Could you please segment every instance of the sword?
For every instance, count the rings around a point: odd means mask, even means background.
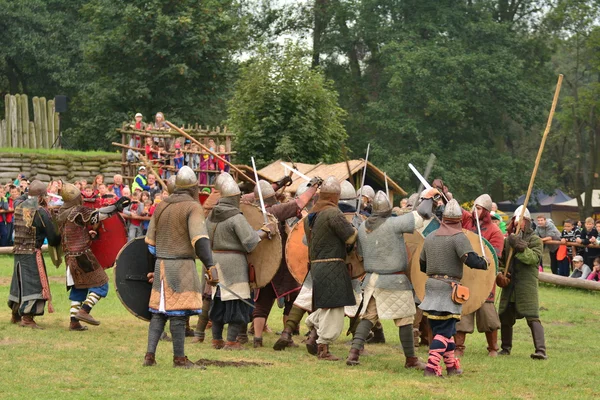
[[[483,244],[479,218],[478,213],[476,205],[474,208],[476,216],[476,222],[479,238],[479,240],[481,248],[482,253],[482,257],[485,257],[484,245]]]
[[[356,215],[360,215],[360,209],[362,205],[362,193],[365,182],[368,163],[368,158],[370,147],[370,143],[368,143],[368,145],[366,155],[364,162],[364,166],[363,170],[361,186],[359,193],[358,202],[357,201]]]
[[[419,180],[424,187],[428,190],[432,188],[431,186],[419,172],[410,162],[408,165],[409,167]],[[447,204],[448,200],[445,195],[441,190],[440,192],[442,196],[443,196]]]
[[[286,164],[282,162],[279,163],[284,166],[284,168],[294,173],[302,178],[307,181],[309,181],[312,179],[307,176],[301,173],[301,172],[294,168],[289,166]]]
[[[217,286],[223,289],[236,297],[244,303],[253,308],[255,308],[255,305],[251,303],[244,299],[236,293],[224,285],[220,283],[217,283]]]
[[[425,180],[427,180],[432,169],[434,163],[436,159],[436,156],[432,153],[431,153],[425,170],[424,175]],[[424,188],[422,184],[420,184],[418,189],[418,193],[421,193]]]
[[[386,191],[386,195],[388,198],[389,200],[389,190],[387,177],[387,173],[385,171],[384,173],[385,185]]]
[[[262,212],[263,213],[264,223],[266,225],[269,223],[265,206],[259,182],[259,180],[255,163],[254,157],[251,157],[252,164],[255,177],[256,183],[258,190],[259,199]]]

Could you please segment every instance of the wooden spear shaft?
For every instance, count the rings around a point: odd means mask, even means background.
[[[137,150],[137,148],[120,144],[121,143],[112,142],[112,145],[129,149],[134,150],[136,156],[142,160],[143,164],[154,174],[159,182],[163,188],[163,189],[167,190],[167,186],[164,181],[160,178],[160,175],[156,173],[152,166],[149,162],[146,157],[142,155],[139,151],[135,151]]]
[[[545,130],[541,142],[535,162],[528,189],[519,218],[516,230],[516,234],[520,233],[522,223],[526,208],[530,199],[535,179],[547,137],[551,127],[554,114],[562,84],[563,76],[564,75],[560,74],[558,80],[550,112]],[[507,259],[503,273],[504,277],[507,274],[514,252],[511,246]]]
[[[214,152],[187,133],[175,125],[169,122],[170,121],[165,121],[167,125],[168,125],[182,135],[194,143],[198,145],[203,149],[213,156],[222,161],[228,165],[242,176],[248,181],[252,182],[254,185],[256,182],[237,167],[218,155],[218,154]]]

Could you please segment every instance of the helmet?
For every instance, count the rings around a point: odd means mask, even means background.
[[[462,218],[462,210],[458,202],[454,199],[451,199],[445,206],[445,208],[443,214],[443,218],[448,219],[458,219]]]
[[[360,196],[361,195],[366,197],[370,200],[372,201],[374,198],[375,194],[374,190],[371,186],[367,185],[364,185],[362,188],[362,193],[361,193],[361,189],[358,189],[356,192],[356,197]]]
[[[298,187],[296,191],[295,197],[299,197],[300,196],[310,188],[309,183],[310,182],[302,182]]]
[[[220,184],[220,193],[221,197],[229,197],[236,196],[241,194],[240,188],[233,178],[228,174],[226,174],[230,176],[224,176]]]
[[[176,177],[175,175],[171,175],[167,180],[166,184],[168,193],[171,194],[175,191],[176,185]]]
[[[373,202],[373,213],[382,213],[390,211],[392,208],[392,206],[386,193],[382,191],[378,191],[375,196]]]
[[[258,191],[260,186],[260,189],[263,199],[267,199],[272,197],[275,196],[275,192],[271,184],[268,182],[264,180],[259,180],[257,184],[254,189],[254,193],[255,199],[258,199],[259,197]]]
[[[339,195],[341,192],[341,188],[340,184],[335,176],[328,176],[323,183],[320,188],[320,192],[325,194],[329,193],[330,194],[335,194]]]
[[[195,172],[191,168],[187,166],[183,166],[176,174],[176,189],[183,189],[190,188],[198,186],[198,181]]]
[[[29,187],[28,194],[33,197],[38,196],[42,196],[47,194],[47,185],[45,184],[39,180],[34,180],[30,183]]]
[[[64,203],[67,203],[77,199],[77,198],[81,197],[81,193],[79,189],[75,186],[73,184],[67,183],[63,183],[62,190],[61,188],[60,195],[62,196]]]
[[[220,172],[222,173],[218,174],[216,178],[214,183],[215,187],[215,189],[220,191],[221,189],[222,184],[227,178],[233,179],[231,175],[229,173],[225,172]]]
[[[515,221],[519,222],[521,214],[523,209],[523,205],[520,205],[515,211],[513,215],[513,216],[515,219]],[[529,211],[526,207],[523,216],[526,219],[531,220],[531,216]]]
[[[354,187],[349,181],[345,180],[341,182],[341,189],[340,200],[355,200],[357,197]]]
[[[491,211],[492,204],[492,200],[490,196],[487,194],[483,194],[481,195],[475,199],[474,204],[475,206],[479,206],[489,211]]]

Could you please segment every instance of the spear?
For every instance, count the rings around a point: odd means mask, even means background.
[[[370,143],[369,143],[367,148],[366,155],[364,162],[364,163],[361,186],[359,193],[358,201],[358,205],[356,211],[356,215],[359,215],[361,206],[362,204],[362,195],[363,189],[365,182],[368,163],[368,159],[370,147]]]
[[[262,193],[259,182],[259,180],[255,163],[254,158],[255,157],[251,157],[251,160],[255,177],[255,178],[257,182],[257,189],[259,197],[260,204],[263,215],[264,220],[264,224],[267,225],[269,221],[268,220],[267,214]]]

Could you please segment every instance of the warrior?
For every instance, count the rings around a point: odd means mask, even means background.
[[[359,364],[359,356],[369,333],[379,319],[392,319],[399,330],[399,335],[406,359],[405,367],[424,370],[425,366],[415,355],[412,324],[416,310],[411,283],[406,275],[408,264],[408,256],[403,237],[403,233],[411,233],[423,226],[423,220],[432,218],[433,197],[440,194],[435,188],[425,192],[417,211],[398,217],[392,217],[392,206],[385,192],[378,191],[373,202],[372,215],[358,228],[358,254],[363,258],[366,275],[362,285],[364,292],[363,306],[360,315],[361,319],[355,334],[346,364],[352,366]]]
[[[371,212],[372,208],[372,204],[375,194],[375,192],[372,187],[368,185],[364,185],[364,186],[356,191],[356,196],[359,200],[360,212],[362,215],[369,216]]]
[[[202,313],[202,289],[195,262],[196,255],[202,261],[209,281],[218,282],[215,271],[219,270],[213,261],[202,208],[198,200],[198,182],[195,172],[185,165],[176,174],[176,188],[173,194],[158,204],[150,222],[145,241],[148,245],[149,251],[157,257],[154,272],[149,273],[149,281],[153,283],[149,306],[152,316],[149,327],[147,351],[143,366],[156,366],[155,354],[159,339],[164,331],[166,321],[170,319],[170,329],[173,345],[173,366],[180,368],[193,368],[198,367],[186,357],[184,346],[186,330],[186,317]]]
[[[529,210],[525,208],[522,221],[520,218],[524,206],[520,206],[515,212],[507,230],[510,234],[505,240],[501,264],[506,265],[508,255],[512,249],[513,257],[509,266],[507,277],[503,279],[502,275],[498,275],[499,286],[503,287],[501,295],[499,310],[499,316],[501,324],[501,348],[500,355],[510,355],[512,347],[513,329],[516,319],[525,318],[532,334],[535,350],[530,358],[543,360],[547,359],[544,333],[544,329],[539,318],[538,287],[539,260],[542,256],[543,248],[543,242],[534,232],[531,226],[531,216]],[[521,228],[520,234],[515,234],[516,227],[520,222]]]
[[[350,275],[345,262],[347,246],[352,246],[356,240],[357,232],[339,209],[337,205],[340,196],[341,188],[337,178],[330,175],[321,186],[319,198],[309,215],[304,219],[305,229],[309,251],[310,274],[313,284],[312,308],[314,312],[307,318],[306,324],[310,330],[309,339],[316,339],[316,346],[307,346],[309,353],[317,355],[320,360],[336,361],[340,359],[329,353],[329,347],[340,335],[343,329],[345,312],[343,307],[356,305],[356,301]]]
[[[46,185],[37,179],[30,183],[27,199],[16,206],[14,215],[15,233],[13,253],[14,253],[14,268],[8,300],[8,305],[12,311],[11,323],[36,329],[42,329],[34,320],[34,316],[43,315],[46,302],[48,302],[48,309],[52,314],[51,294],[43,256],[41,250],[43,242],[47,238],[49,246],[58,246],[60,242],[60,236],[46,208]]]
[[[243,349],[242,345],[237,339],[238,335],[249,322],[251,313],[250,306],[251,295],[249,281],[247,254],[253,251],[261,240],[269,238],[269,234],[277,228],[274,223],[269,224],[256,231],[252,228],[240,211],[240,200],[241,192],[236,182],[230,177],[223,179],[219,182],[220,199],[209,215],[206,223],[212,246],[213,257],[216,262],[220,285],[212,292],[212,299],[213,303],[210,309],[210,317],[213,337],[212,344],[214,349],[237,350]],[[227,342],[223,341],[223,327],[228,323]],[[224,286],[228,290],[221,290]]]
[[[279,230],[282,240],[282,252],[283,256],[279,267],[272,281],[263,288],[259,289],[256,297],[253,315],[254,329],[254,347],[262,347],[262,334],[271,309],[276,299],[286,297],[283,318],[284,326],[301,286],[295,280],[287,267],[285,255],[285,245],[287,238],[285,227],[286,220],[293,217],[301,217],[301,212],[316,193],[318,188],[322,181],[319,177],[315,177],[309,182],[310,188],[299,197],[286,203],[278,203],[276,193],[271,184],[263,180],[259,180],[254,190],[254,198],[259,199],[258,191],[260,189],[267,212],[271,213],[279,221]]]
[[[109,287],[107,275],[91,250],[90,246],[99,222],[124,209],[130,202],[129,198],[123,196],[115,204],[98,209],[94,209],[83,206],[83,200],[80,190],[70,183],[63,183],[61,193],[64,203],[59,209],[58,222],[62,238],[62,247],[67,268],[66,273],[67,286],[70,290],[69,298],[71,302],[70,315],[70,330],[79,331],[87,330],[87,327],[81,325],[80,321],[96,326],[101,323],[90,315],[92,308],[103,298],[107,296]]]
[[[476,311],[467,315],[463,315],[460,321],[456,326],[457,332],[455,336],[455,356],[460,357],[464,354],[466,335],[474,332],[474,323],[476,318],[478,332],[485,333],[488,346],[488,355],[495,358],[499,349],[497,343],[497,332],[500,327],[500,321],[494,305],[495,297],[495,283],[488,297],[482,306]],[[478,233],[477,220],[478,218],[482,237],[488,241],[494,248],[498,256],[501,256],[504,243],[504,237],[498,226],[492,223],[490,213],[492,205],[492,198],[487,194],[483,194],[476,199],[474,203],[474,209],[472,214],[463,209],[462,228]]]
[[[488,266],[487,260],[475,253],[468,239],[461,228],[462,209],[456,200],[450,200],[445,206],[441,225],[439,229],[429,234],[425,239],[420,258],[420,269],[428,275],[425,288],[425,295],[420,307],[427,318],[432,331],[433,337],[429,350],[429,355],[424,375],[442,377],[441,360],[445,363],[448,375],[457,375],[462,374],[459,360],[454,353],[455,347],[453,336],[456,332],[456,324],[461,318],[462,303],[453,293],[467,288],[459,284],[463,274],[463,263],[471,268],[485,270]]]

